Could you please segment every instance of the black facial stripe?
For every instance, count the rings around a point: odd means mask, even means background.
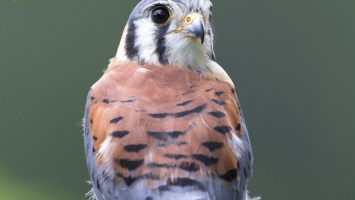
[[[125,44],[126,53],[128,58],[132,59],[138,55],[138,50],[135,46],[136,34],[135,36],[136,29],[136,25],[135,25],[133,20],[129,22],[128,27]]]
[[[157,53],[159,60],[160,63],[163,64],[167,64],[168,61],[167,60],[164,54],[165,54],[166,49],[166,45],[165,36],[170,25],[170,23],[168,23],[163,26],[159,26],[156,33],[156,37],[155,39],[157,43],[156,42],[156,46],[157,44],[155,52]]]

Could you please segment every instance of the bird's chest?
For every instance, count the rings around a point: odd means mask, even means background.
[[[237,168],[237,158],[231,147],[231,139],[233,135],[241,134],[240,125],[240,117],[234,94],[229,86],[223,83],[202,81],[188,77],[178,79],[170,74],[160,74],[164,76],[173,76],[167,82],[162,79],[153,79],[141,74],[133,73],[130,79],[121,80],[108,77],[108,81],[102,81],[95,84],[89,98],[89,107],[88,122],[91,134],[97,165],[110,178],[106,179],[125,187],[133,187],[138,181],[153,189],[176,180],[180,180],[180,184],[195,184],[194,179],[212,179],[216,177],[228,183],[222,176]]]

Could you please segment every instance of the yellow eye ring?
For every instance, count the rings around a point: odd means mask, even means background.
[[[190,23],[192,19],[191,18],[190,16],[187,16],[185,20],[187,23]]]

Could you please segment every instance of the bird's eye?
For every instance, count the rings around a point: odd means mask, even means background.
[[[167,7],[163,6],[158,6],[153,9],[152,9],[151,13],[151,17],[154,22],[158,24],[162,24],[166,22],[169,18],[170,17],[170,13]]]

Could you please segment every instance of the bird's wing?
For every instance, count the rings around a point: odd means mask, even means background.
[[[86,161],[90,177],[90,182],[92,186],[92,190],[86,194],[90,197],[90,199],[100,200],[104,200],[104,198],[101,194],[100,189],[100,182],[103,178],[103,173],[100,167],[97,165],[95,157],[96,157],[96,151],[93,145],[93,140],[91,131],[89,126],[90,122],[88,119],[88,117],[90,110],[89,103],[91,95],[91,91],[90,90],[87,96],[87,100],[85,106],[85,111],[83,120],[84,138],[84,142]]]
[[[87,99],[87,106],[84,121],[86,158],[94,188],[102,193],[102,185],[120,193],[121,197],[137,195],[138,191],[122,189],[143,183],[145,188],[155,188],[161,192],[168,191],[173,187],[194,187],[208,192],[210,196],[229,198],[244,194],[247,180],[251,173],[251,149],[246,127],[240,111],[233,87],[229,83],[213,80],[207,80],[200,74],[172,66],[161,67],[128,63],[111,64],[101,79],[93,85]],[[118,185],[107,186],[110,180]]]

